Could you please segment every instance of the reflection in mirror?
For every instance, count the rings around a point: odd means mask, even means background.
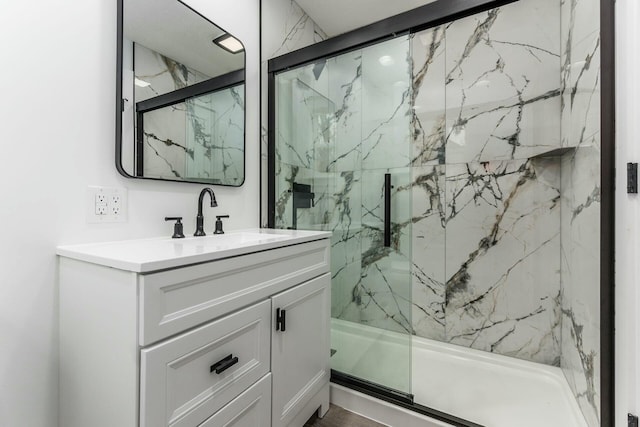
[[[174,0],[121,0],[122,19],[119,29],[122,40],[120,48],[122,71],[121,89],[122,109],[117,115],[123,131],[117,141],[117,165],[120,172],[129,177],[237,186],[244,182],[245,111],[244,78],[245,56],[243,43],[181,2]]]

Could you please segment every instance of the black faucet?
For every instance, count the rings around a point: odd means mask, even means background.
[[[204,227],[203,204],[204,196],[208,193],[210,197],[211,201],[211,207],[217,207],[217,204],[214,192],[209,188],[204,188],[201,192],[199,196],[198,205],[198,211],[196,221],[196,230],[194,236],[205,236]]]

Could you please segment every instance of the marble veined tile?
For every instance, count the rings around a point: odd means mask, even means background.
[[[392,214],[391,225],[392,238],[390,248],[383,245],[384,197],[384,171],[362,171],[363,186],[361,198],[362,208],[359,234],[360,252],[360,274],[357,281],[351,284],[350,300],[338,314],[338,318],[365,324],[387,330],[409,333],[413,331],[411,316],[411,295],[412,289],[411,272],[411,193],[410,172],[408,168],[388,170],[392,177],[391,210]]]
[[[592,0],[570,0],[563,2],[562,8],[563,30],[562,57],[562,144],[567,147],[588,146],[600,146],[600,44],[599,21],[599,3]]]
[[[268,149],[268,59],[273,58],[321,41],[327,38],[324,32],[302,9],[294,0],[268,0],[268,7],[262,7],[262,42],[261,51],[263,60],[261,66],[262,93],[261,98],[262,107],[261,112],[261,161],[263,174],[261,195],[263,199],[262,208],[262,218],[266,219],[268,215],[266,209],[268,205],[266,198],[267,193]]]
[[[276,185],[275,222],[276,228],[282,228],[287,229],[295,226],[299,229],[323,230],[327,228],[323,223],[321,208],[325,205],[328,194],[330,181],[322,179],[317,179],[315,171],[296,165],[291,165],[284,163],[277,163],[276,168]],[[309,185],[314,196],[313,207],[297,208],[294,210],[294,198],[293,187],[294,183],[299,184]],[[294,212],[295,214],[295,225],[294,222]]]
[[[214,183],[241,184],[244,177],[244,86],[237,86],[188,100],[185,102],[144,113],[143,174],[147,177],[166,178],[207,179]]]
[[[293,196],[291,192],[293,182],[310,185],[314,196],[313,207],[296,209],[296,221],[298,229],[326,230],[332,232],[331,245],[331,272],[332,300],[331,311],[333,317],[356,321],[360,317],[358,301],[354,300],[354,295],[357,291],[361,282],[362,259],[361,246],[361,176],[359,171],[334,172],[321,174],[311,170],[280,163],[278,165],[276,191],[276,228],[290,228],[293,223]]]
[[[410,45],[408,36],[403,36],[362,49],[362,117],[361,121],[362,131],[362,168],[366,170],[407,167],[411,162],[410,128],[411,122],[411,62]]]
[[[174,179],[185,176],[186,168],[186,158],[194,155],[193,150],[187,146],[185,131],[186,125],[186,103],[180,103],[172,106],[148,112],[144,116],[143,159],[143,173],[145,177]]]
[[[296,69],[279,90],[284,97],[279,107],[276,225],[287,228],[293,222],[292,182],[309,184],[315,194],[314,207],[296,210],[298,227],[332,230],[332,317],[562,367],[590,427],[599,424],[599,263],[598,254],[600,205],[599,52],[598,10],[594,0],[522,0],[445,25]],[[385,172],[392,172],[392,247],[382,246],[384,213],[383,181]],[[561,158],[531,158],[560,146],[578,147]]]
[[[445,320],[446,340],[451,343],[558,366],[560,359],[560,305],[560,252],[559,162],[553,158],[515,161],[501,161],[451,165],[446,166],[446,269]]]
[[[412,116],[411,120],[412,138],[411,144],[412,166],[418,166],[445,163],[446,117],[445,72],[445,30],[444,25],[419,32],[411,35],[412,69]]]
[[[294,0],[268,0],[268,6],[262,8],[262,32],[262,51],[265,58],[273,58],[321,41],[327,38],[326,34]]]
[[[383,239],[385,212],[384,186],[386,173],[390,174],[392,187],[390,204],[391,218],[391,248],[410,257],[411,251],[412,217],[411,206],[411,176],[410,167],[384,170],[362,171],[362,192],[361,196],[362,208],[363,246],[363,252],[378,245]]]
[[[241,184],[244,177],[244,86],[240,85],[197,97],[175,105],[144,113],[143,175],[147,177],[174,179],[178,177],[188,179],[206,179],[227,184]],[[136,78],[149,84],[145,87],[135,85],[135,96],[137,102],[176,90],[209,79],[206,75],[168,58],[141,45],[135,44]]]
[[[244,86],[240,85],[188,100],[185,104],[187,108],[186,145],[187,149],[185,177],[192,178],[208,179],[226,184],[240,185],[244,178]],[[188,154],[193,151],[193,155]]]
[[[173,179],[186,176],[187,157],[194,157],[194,150],[187,146],[187,138],[185,134],[187,105],[182,103],[146,113],[144,117],[143,175],[149,177]],[[136,102],[138,102],[164,94],[207,79],[206,75],[177,62],[138,43],[134,43],[134,52],[136,67],[136,78],[148,84],[147,86],[134,85],[134,94]]]
[[[412,167],[412,250],[411,254],[412,296],[412,316],[413,328],[416,335],[445,342],[445,267],[446,263],[445,254],[446,219],[445,184],[445,166],[439,165]]]
[[[361,190],[361,171],[345,171],[341,172],[328,173],[324,179],[332,180],[326,187],[326,195],[316,202],[314,208],[318,210],[317,216],[322,223],[322,229],[332,231],[331,250],[332,296],[332,316],[338,318],[353,301],[353,292],[360,281],[361,273],[361,225],[362,207],[360,198]]]
[[[587,148],[578,148],[574,155],[563,157],[562,170],[562,313],[562,358],[561,365],[589,426],[599,426],[600,410],[600,253],[598,249],[600,240],[600,183],[592,178],[599,176],[600,152],[592,147]]]
[[[526,158],[560,147],[560,17],[559,12],[560,0],[525,0],[465,18],[446,25],[446,104],[447,108],[446,129],[446,163],[458,163]]]
[[[150,49],[138,43],[134,43],[135,70],[136,78],[148,84],[147,86],[135,85],[135,100],[138,102],[176,90],[211,78],[203,73],[202,73]]]
[[[568,147],[577,147],[574,152],[563,157],[562,174],[562,368],[588,425],[594,427],[600,425],[600,263],[600,179],[600,37],[599,1],[595,0],[564,0],[562,6],[562,145]]]
[[[326,96],[328,91],[326,79],[309,79],[308,76],[313,66],[309,66],[286,73],[278,81],[278,95],[276,103],[277,107],[276,115],[277,119],[276,149],[279,160],[288,164],[319,171],[326,170],[326,165],[332,157],[334,142],[334,130],[333,121],[335,106],[333,102]]]
[[[359,281],[352,287],[351,300],[339,315],[340,319],[357,322],[381,329],[405,333],[412,333],[410,296],[411,292],[411,284],[408,272],[409,260],[395,251],[389,251],[385,254],[361,269]],[[363,263],[370,261],[372,251],[363,251]]]
[[[362,162],[362,120],[363,116],[362,95],[362,52],[359,50],[341,55],[327,60],[325,73],[328,79],[329,97],[335,106],[332,122],[332,156],[325,161],[322,165],[326,171],[346,171],[360,170]]]

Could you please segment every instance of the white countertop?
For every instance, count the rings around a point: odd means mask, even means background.
[[[172,268],[282,247],[322,239],[330,238],[332,232],[320,231],[265,229],[247,229],[227,232],[221,235],[209,235],[202,237],[189,237],[181,239],[173,239],[169,237],[131,240],[86,244],[57,246],[56,253],[61,256],[124,270],[141,273]]]

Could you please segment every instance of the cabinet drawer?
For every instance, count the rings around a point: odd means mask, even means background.
[[[199,426],[200,427],[225,427],[229,426],[238,427],[270,427],[271,413],[271,375],[269,374],[247,390],[222,409]]]
[[[222,313],[229,312],[269,297],[299,283],[328,272],[330,267],[329,252],[329,239],[316,241],[187,267],[140,276],[140,303],[139,342],[142,347],[218,317]]]
[[[196,427],[267,373],[270,369],[270,323],[271,303],[267,300],[228,316],[141,351],[140,398],[140,427]]]

